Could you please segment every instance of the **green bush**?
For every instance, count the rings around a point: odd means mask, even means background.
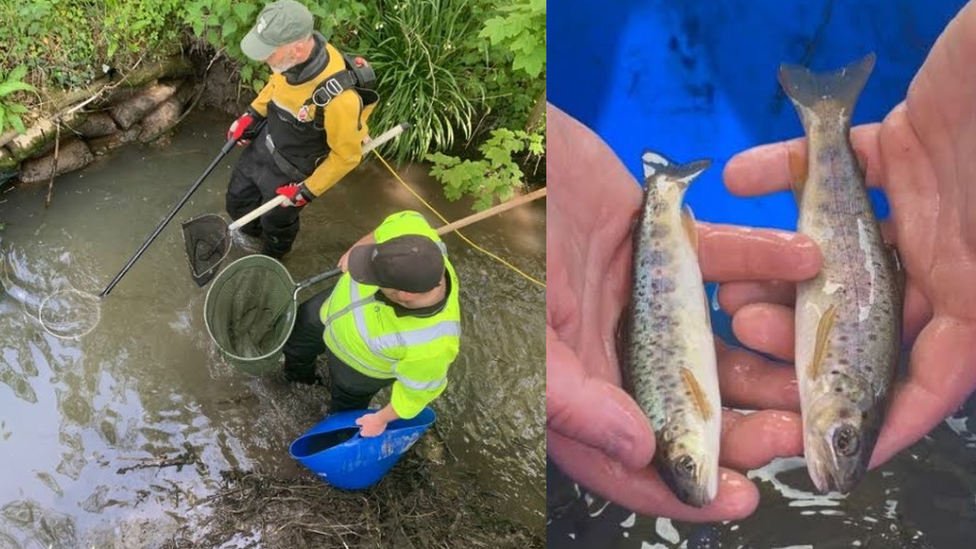
[[[230,58],[239,62],[241,83],[257,92],[263,88],[271,73],[266,64],[254,62],[245,56],[240,48],[240,42],[255,22],[259,13],[269,2],[265,0],[192,0],[186,3],[185,22],[196,36],[203,37],[216,49],[223,49]],[[315,18],[316,28],[328,41],[338,36],[351,36],[356,21],[367,11],[366,4],[353,0],[341,0],[325,3],[308,0],[298,0],[307,6]]]
[[[466,194],[475,197],[474,209],[480,211],[492,206],[496,197],[503,202],[512,198],[516,189],[523,186],[524,174],[513,156],[527,150],[533,157],[540,157],[544,152],[543,137],[542,133],[528,133],[523,130],[513,130],[502,128],[491,131],[493,135],[478,148],[483,155],[481,160],[462,160],[439,153],[428,155],[433,164],[430,174],[445,184],[445,196],[450,200],[456,200]]]
[[[400,3],[387,3],[359,28],[360,44],[358,51],[365,55],[377,73],[377,86],[381,99],[370,125],[382,131],[402,121],[409,121],[413,126],[392,145],[392,156],[399,160],[421,158],[429,151],[447,151],[454,143],[457,129],[465,139],[471,135],[476,103],[482,100],[485,91],[466,54],[477,49],[479,22],[473,17],[471,0],[413,0]]]
[[[26,106],[10,100],[17,91],[37,91],[34,87],[22,81],[27,72],[27,67],[22,65],[5,76],[0,73],[0,134],[10,125],[20,133],[25,133],[25,127],[21,116],[29,111]]]
[[[316,29],[343,51],[365,56],[376,69],[381,100],[369,123],[376,134],[407,120],[413,127],[390,146],[395,160],[432,159],[449,196],[473,195],[479,208],[510,195],[523,182],[522,168],[539,158],[545,141],[534,119],[544,113],[545,70],[545,0],[334,0],[326,3],[315,0],[301,0],[315,16]],[[205,40],[240,65],[240,85],[257,93],[271,75],[267,65],[246,59],[238,44],[269,0],[0,0],[0,93],[0,130],[11,127],[21,129],[36,114],[27,110],[56,90],[85,85],[111,68],[126,74],[136,63],[175,51],[187,31]],[[445,153],[485,137],[479,156],[464,161],[430,153]],[[34,96],[22,92],[31,84],[39,90]]]
[[[544,110],[539,107],[544,105],[545,77],[545,27],[546,5],[544,0],[519,0],[515,2],[497,5],[492,16],[487,18],[479,36],[490,40],[494,83],[491,88],[495,94],[486,105],[496,103],[505,105],[498,114],[490,137],[479,149],[482,158],[464,160],[438,153],[425,156],[434,164],[430,174],[445,185],[445,195],[453,201],[467,194],[475,198],[475,210],[483,210],[491,206],[496,199],[503,201],[510,199],[516,190],[525,185],[524,174],[519,164],[539,161],[545,152],[544,137],[545,133]]]
[[[177,0],[0,0],[0,70],[8,71],[20,65],[28,66],[31,82],[39,88],[53,90],[85,85],[104,73],[104,66],[126,72],[140,59],[173,49],[182,31],[183,1]]]

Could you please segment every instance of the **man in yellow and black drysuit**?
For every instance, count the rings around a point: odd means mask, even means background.
[[[390,420],[413,418],[446,389],[448,368],[459,354],[461,319],[458,276],[447,257],[445,245],[423,216],[411,210],[389,215],[381,225],[354,245],[339,262],[345,272],[333,288],[315,295],[299,306],[294,329],[284,347],[286,377],[297,382],[317,383],[316,357],[325,352],[331,383],[331,411],[368,408],[371,400],[380,390],[392,384],[391,401],[381,409],[358,419],[362,436],[375,436],[383,432]]]
[[[226,195],[226,210],[236,220],[279,194],[287,197],[288,201],[242,228],[243,233],[264,239],[261,253],[279,259],[290,251],[299,230],[299,210],[334,185],[361,162],[363,141],[369,131],[366,122],[379,97],[372,89],[375,78],[369,65],[361,58],[344,55],[313,29],[313,17],[305,6],[295,0],[280,0],[265,7],[259,14],[255,25],[242,40],[241,48],[249,58],[267,63],[273,71],[271,78],[243,115],[233,123],[228,132],[228,139],[239,138],[239,144],[255,143],[245,149],[233,170]]]

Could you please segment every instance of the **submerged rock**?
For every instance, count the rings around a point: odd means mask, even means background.
[[[104,155],[113,150],[125,144],[136,140],[142,131],[142,127],[139,123],[126,130],[106,136],[88,140],[88,145],[93,154],[97,156]]]
[[[72,139],[59,145],[56,176],[67,173],[84,167],[94,159],[94,155],[84,141],[77,139]],[[33,183],[48,180],[51,176],[54,169],[54,153],[44,157],[25,161],[21,168],[19,179],[25,183]]]

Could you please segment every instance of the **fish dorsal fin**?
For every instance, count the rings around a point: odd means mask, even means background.
[[[796,204],[800,205],[807,175],[807,164],[802,156],[789,148],[788,155],[790,178],[790,186],[792,190]]]
[[[682,225],[684,230],[697,256],[698,250],[698,236],[695,217],[690,207],[687,204],[682,207]]]
[[[687,368],[682,367],[680,371],[683,384],[690,394],[696,409],[704,421],[708,421],[713,416],[714,412],[712,405],[708,400],[702,388],[698,382],[692,371]]]
[[[817,329],[814,353],[808,371],[808,375],[810,379],[816,379],[819,374],[821,365],[825,355],[829,336],[832,329],[835,317],[836,309],[836,305],[830,305],[820,318]]]

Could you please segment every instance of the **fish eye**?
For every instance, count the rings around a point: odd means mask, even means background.
[[[693,478],[696,468],[695,460],[689,455],[686,454],[681,456],[675,461],[674,466],[675,473],[680,477],[685,478]]]
[[[853,455],[858,451],[859,445],[859,437],[857,431],[852,427],[848,425],[842,425],[835,433],[833,439],[833,443],[836,450],[839,455],[845,457],[849,457]]]

